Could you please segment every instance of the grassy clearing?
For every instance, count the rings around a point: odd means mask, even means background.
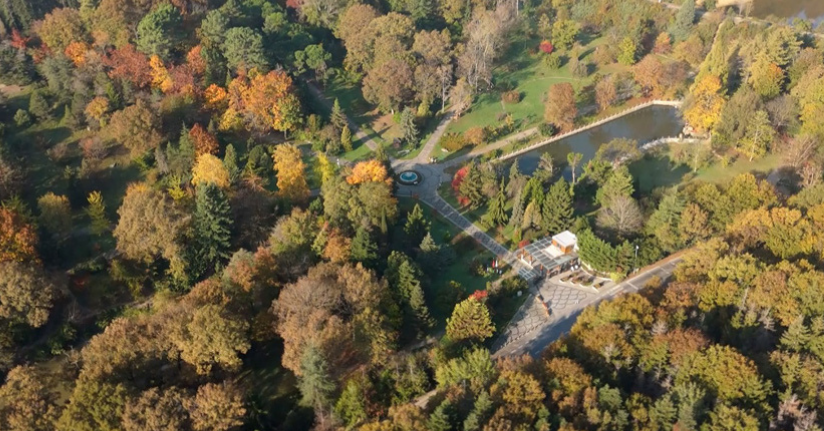
[[[697,180],[722,184],[727,183],[732,180],[735,176],[745,173],[768,173],[777,168],[783,165],[782,156],[775,154],[769,154],[763,158],[751,161],[741,157],[727,166],[723,166],[719,163],[698,171],[694,179]]]

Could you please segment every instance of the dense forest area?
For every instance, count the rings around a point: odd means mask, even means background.
[[[764,23],[715,6],[711,0],[673,4],[643,0],[439,1],[243,0],[0,0],[0,382],[0,431],[329,430],[821,430],[824,359],[817,343],[824,334],[824,237],[824,151],[824,42],[810,21]],[[525,300],[530,286],[513,271],[503,273],[498,258],[413,193],[400,194],[395,165],[467,156],[449,174],[437,194],[511,250],[532,240],[566,230],[577,233],[580,259],[594,274],[619,281],[666,256],[683,252],[673,280],[654,280],[642,290],[585,309],[568,335],[555,341],[538,357],[493,357],[493,343]],[[587,161],[582,153],[544,154],[532,173],[500,155],[656,99],[680,102],[689,137],[645,153],[633,139],[610,139]]]

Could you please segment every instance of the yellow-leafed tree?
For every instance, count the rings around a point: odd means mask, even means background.
[[[722,91],[722,86],[721,81],[718,77],[711,75],[707,75],[695,84],[691,92],[690,99],[684,114],[686,119],[690,125],[703,132],[709,131],[716,123],[719,119],[723,108],[725,104],[725,100]]]
[[[387,177],[387,170],[383,163],[376,160],[370,160],[356,164],[351,173],[346,179],[349,184],[354,185],[370,182],[384,182],[391,185],[392,179]]]
[[[278,195],[293,201],[301,201],[306,199],[309,195],[309,191],[305,176],[305,165],[302,159],[300,150],[296,146],[287,144],[277,146],[273,153],[274,168],[277,175]]]
[[[221,188],[228,188],[230,184],[230,176],[228,171],[222,161],[215,156],[209,153],[205,153],[198,156],[195,165],[192,170],[192,184],[196,186],[202,184],[212,183]]]

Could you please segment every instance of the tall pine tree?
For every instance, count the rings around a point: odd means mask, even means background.
[[[225,261],[230,257],[231,235],[233,222],[231,214],[231,209],[227,198],[221,189],[212,183],[205,183],[198,187],[196,199],[196,207],[194,219],[195,237],[195,252],[193,268],[199,276],[216,265]]]
[[[333,105],[332,111],[330,115],[330,123],[338,130],[343,130],[348,124],[346,116],[341,107],[337,98],[336,98]]]
[[[419,244],[430,229],[430,222],[425,217],[422,209],[420,205],[416,204],[411,212],[407,215],[407,221],[404,227],[404,231],[409,239],[410,244],[415,245]]]
[[[358,229],[350,245],[350,257],[353,261],[362,263],[365,266],[372,267],[377,256],[377,245],[372,239],[368,230],[361,226]]]
[[[475,209],[479,207],[484,201],[483,188],[483,180],[481,172],[477,164],[472,164],[468,169],[467,173],[462,182],[460,183],[459,190],[460,195],[468,201],[470,208]]]
[[[544,199],[544,204],[542,210],[542,226],[548,233],[553,234],[561,232],[568,229],[572,222],[573,209],[572,204],[572,198],[570,191],[569,184],[562,178],[554,183],[550,188]]]
[[[508,220],[508,216],[506,210],[506,197],[504,191],[505,187],[502,179],[498,192],[491,202],[486,215],[487,221],[494,226],[502,226],[506,224]]]
[[[408,256],[399,252],[392,252],[388,260],[386,275],[396,300],[402,306],[405,333],[404,338],[413,339],[431,327],[433,322],[426,304],[424,292],[420,280],[422,275],[420,270]]]

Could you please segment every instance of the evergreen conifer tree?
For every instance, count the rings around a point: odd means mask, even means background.
[[[330,123],[338,130],[343,130],[345,127],[348,128],[348,124],[346,116],[341,107],[337,98],[334,101],[333,107],[330,116]]]
[[[484,197],[482,187],[483,182],[481,172],[477,164],[473,164],[469,168],[467,173],[460,185],[459,190],[460,193],[469,203],[470,208],[475,209],[479,207],[484,202]]]
[[[430,229],[430,223],[424,216],[423,211],[420,205],[416,204],[411,212],[408,214],[406,223],[404,227],[404,232],[412,245],[419,244]]]
[[[229,144],[226,148],[224,157],[223,161],[226,168],[229,173],[230,181],[235,182],[239,178],[240,170],[238,165],[237,154],[235,149],[233,145]]]
[[[464,431],[478,431],[481,429],[481,425],[487,421],[492,412],[493,404],[492,400],[488,392],[484,391],[477,396],[472,409],[464,422]]]
[[[222,190],[214,184],[206,183],[199,186],[197,191],[194,221],[196,250],[193,269],[200,275],[211,267],[226,260],[230,257],[230,244],[233,221],[228,200]]]
[[[429,418],[427,425],[427,429],[434,431],[448,431],[453,430],[453,426],[452,422],[454,421],[455,411],[454,407],[449,400],[445,400],[433,411]]]
[[[436,271],[440,269],[442,265],[441,258],[441,246],[436,243],[432,237],[431,233],[427,232],[419,246],[420,250],[417,256],[417,261],[423,270],[428,273],[431,271]]]
[[[433,322],[430,316],[420,280],[421,276],[420,269],[410,260],[408,256],[400,252],[395,251],[390,254],[387,264],[386,276],[393,291],[396,301],[400,304],[403,311],[403,328],[409,331],[404,334],[406,338],[410,339],[432,326]]]
[[[689,36],[694,24],[696,13],[696,7],[695,0],[685,0],[677,12],[673,23],[670,32],[676,42],[686,40]]]
[[[400,126],[403,140],[406,144],[416,146],[418,145],[418,137],[419,133],[416,125],[415,124],[415,115],[410,107],[406,107],[401,113],[400,122]]]
[[[513,199],[513,207],[512,212],[509,223],[515,227],[519,227],[523,221],[524,211],[524,202],[523,195],[522,191],[518,191],[515,195]]]
[[[99,236],[109,229],[109,223],[105,213],[105,206],[102,195],[99,191],[94,191],[89,194],[87,199],[89,206],[84,210],[91,220],[91,229],[94,234]]]
[[[569,184],[562,178],[554,183],[550,188],[544,200],[544,204],[542,210],[542,224],[545,231],[549,234],[555,234],[568,229],[572,222],[573,209],[572,204],[572,197],[570,193]]]
[[[596,201],[602,205],[608,205],[611,199],[618,196],[630,197],[634,193],[633,178],[626,166],[620,166],[613,171],[612,175],[610,175],[602,187],[597,190],[596,197]]]
[[[503,179],[496,195],[492,200],[486,214],[487,221],[493,225],[498,226],[502,226],[506,224],[509,218],[505,209],[506,203],[506,198],[504,190],[505,189]]]
[[[361,263],[368,267],[372,266],[377,256],[377,245],[372,239],[368,230],[361,226],[357,229],[356,234],[350,245],[350,256],[353,261]]]
[[[353,150],[352,135],[351,131],[348,126],[349,125],[344,125],[343,130],[342,128],[341,134],[340,141],[344,151],[348,152]]]
[[[302,404],[313,407],[314,409],[322,414],[329,404],[331,395],[335,388],[335,385],[330,374],[328,364],[321,351],[313,344],[309,344],[301,357],[300,365],[301,375],[298,383],[298,387],[302,396]]]
[[[49,104],[45,97],[40,90],[32,92],[29,103],[29,112],[33,115],[40,120],[46,120],[51,118],[51,109]]]

